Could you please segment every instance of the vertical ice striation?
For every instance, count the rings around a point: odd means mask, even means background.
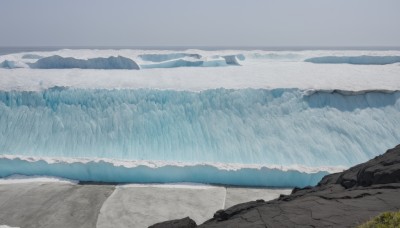
[[[53,157],[77,157],[122,159],[194,162],[213,162],[274,165],[334,166],[339,165],[349,166],[372,157],[378,153],[397,144],[400,137],[400,92],[385,93],[379,92],[368,92],[360,94],[346,94],[335,92],[318,92],[308,95],[298,89],[245,89],[237,90],[219,89],[196,92],[148,90],[99,90],[55,88],[38,92],[0,92],[0,142],[1,154]]]

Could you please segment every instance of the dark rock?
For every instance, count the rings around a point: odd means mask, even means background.
[[[243,227],[355,227],[361,224],[382,212],[389,211],[400,211],[400,144],[396,147],[389,150],[384,154],[373,159],[365,163],[355,166],[343,172],[327,175],[314,187],[297,188],[293,189],[292,194],[287,196],[281,195],[278,199],[266,202],[260,200],[239,204],[225,210],[220,210],[215,213],[213,218],[198,227],[208,228]],[[167,226],[170,227],[179,227],[177,226]]]
[[[217,217],[210,220],[199,226],[207,228],[226,227],[354,227],[385,211],[398,211],[400,207],[400,145],[393,149],[389,150],[384,154],[373,159],[365,163],[355,166],[343,172],[325,176],[316,187],[295,188],[289,196],[282,195],[278,199],[257,205],[252,202],[237,205],[226,210]]]
[[[376,157],[368,162],[355,166],[344,172],[338,177],[335,183],[340,184],[347,189],[352,187],[359,186],[367,187],[372,185],[381,184],[396,183],[400,183],[400,144],[394,148],[389,150],[384,154]]]
[[[214,214],[213,218],[219,220],[217,221],[222,221],[228,219],[229,217],[227,213],[223,210],[219,210]]]
[[[174,220],[172,220],[155,224],[149,227],[150,228],[192,228],[197,226],[196,222],[189,218],[190,217],[185,217],[185,218]]]
[[[296,187],[292,190],[291,194],[293,194],[299,191],[304,190],[312,189],[314,187],[310,186],[305,186],[307,187],[301,188]]]
[[[218,210],[214,215],[213,219],[215,219],[219,221],[223,221],[228,219],[232,217],[237,214],[242,213],[251,209],[258,206],[266,204],[264,200],[258,200],[256,201],[252,201],[240,204],[238,204],[232,207],[225,210]]]

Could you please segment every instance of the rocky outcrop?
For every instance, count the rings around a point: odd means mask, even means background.
[[[172,220],[165,222],[155,224],[149,227],[150,228],[193,228],[197,226],[195,221],[194,221],[188,217],[186,217],[182,219]]]
[[[225,210],[217,211],[212,219],[199,226],[203,228],[214,227],[307,227],[354,227],[385,211],[400,211],[400,144],[396,147],[389,150],[384,154],[376,157],[368,162],[355,166],[343,172],[325,176],[316,187],[296,188],[293,190],[291,195],[286,196],[282,195],[279,199],[267,202],[260,200],[237,205]],[[161,223],[156,227],[178,227],[176,226],[165,226]]]

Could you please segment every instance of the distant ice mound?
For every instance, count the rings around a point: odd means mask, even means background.
[[[81,59],[73,57],[65,57],[58,55],[53,55],[45,57],[36,54],[28,53],[18,57],[13,56],[11,59],[4,59],[4,61],[0,63],[0,68],[5,68],[9,69],[20,68],[47,69],[69,69],[73,68],[86,69],[140,69],[163,68],[194,67],[218,67],[234,65],[237,66],[241,66],[240,61],[244,61],[245,57],[243,54],[219,55],[213,55],[203,56],[199,54],[186,53],[148,54],[143,54],[135,56],[130,56],[129,58],[121,56],[116,57],[112,56],[106,58],[104,57],[97,57],[85,59]],[[137,60],[138,62],[134,61],[133,59]]]
[[[346,64],[367,65],[383,65],[396,63],[400,62],[400,56],[370,56],[365,55],[361,56],[326,56],[310,58],[303,61],[308,62],[320,64]]]
[[[12,69],[17,68],[25,68],[28,66],[24,63],[19,61],[8,60],[4,60],[4,61],[0,63],[0,68]]]
[[[250,53],[252,54],[248,54],[248,57],[252,59],[269,60],[297,60],[301,58],[301,55],[294,53]]]
[[[242,55],[236,56],[238,55],[226,55],[228,56],[223,56],[223,57],[225,60],[226,64],[231,65],[240,65],[239,61],[237,60],[242,57],[244,58],[244,56]]]
[[[44,57],[36,54],[26,54],[22,56],[22,59],[40,59]]]
[[[158,68],[167,68],[188,67],[218,67],[232,65],[240,65],[239,59],[244,59],[244,55],[233,55],[221,56],[217,55],[208,57],[201,57],[200,55],[194,54],[189,57],[182,54],[181,56],[179,53],[169,55],[163,54],[147,54],[145,59],[152,59],[156,61],[150,61],[146,63],[141,64],[141,68],[145,69]],[[160,61],[166,59],[169,58],[171,59],[166,61]],[[151,56],[151,58],[147,57]]]
[[[144,69],[159,68],[168,68],[187,67],[213,67],[226,66],[227,64],[225,60],[223,59],[216,59],[208,61],[200,60],[193,60],[179,59],[175,59],[177,60],[172,60],[158,63],[148,64],[144,64],[140,66]]]
[[[161,62],[188,57],[194,58],[196,59],[200,59],[202,56],[199,54],[180,53],[170,53],[168,54],[144,54],[137,56],[139,57],[143,60],[146,61],[157,62]]]
[[[29,64],[31,68],[42,69],[68,69],[72,68],[89,69],[133,69],[137,70],[140,69],[139,65],[134,61],[128,58],[120,56],[116,57],[112,56],[107,58],[101,58],[103,57],[89,59],[85,60],[86,59],[77,59],[70,57],[65,58],[57,55],[41,58],[37,62]]]

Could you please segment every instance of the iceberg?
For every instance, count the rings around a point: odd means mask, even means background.
[[[167,68],[186,67],[210,67],[227,66],[227,62],[223,59],[215,59],[207,61],[205,60],[194,60],[178,59],[176,60],[172,60],[159,63],[151,64],[144,64],[140,66],[144,69],[159,68]]]
[[[223,57],[228,65],[240,65],[239,61],[238,61],[239,59],[240,58],[235,55],[226,55],[228,56],[223,56]],[[244,55],[243,57],[241,56],[240,56],[243,60],[244,59]]]
[[[303,61],[308,62],[320,64],[346,64],[367,65],[383,65],[396,63],[400,62],[400,56],[370,56],[365,55],[361,56],[325,56],[310,58]]]
[[[70,57],[65,58],[57,55],[52,56],[39,59],[37,62],[29,64],[31,68],[42,69],[67,69],[71,68],[90,69],[133,69],[137,70],[140,69],[138,64],[132,60],[128,58],[120,56],[116,57],[100,58],[102,57],[83,60],[85,59],[77,59]]]
[[[186,57],[190,57],[196,59],[201,59],[202,56],[200,54],[182,53],[170,53],[166,54],[142,54],[138,56],[140,58],[145,61],[158,62],[163,62],[176,59],[181,59]]]
[[[159,55],[153,54],[155,55],[145,55],[147,60],[151,59],[156,61],[149,63],[145,63],[141,64],[141,68],[145,69],[158,68],[166,68],[189,67],[216,67],[232,65],[240,65],[239,60],[246,58],[242,55],[233,55],[221,56],[217,55],[206,58],[201,58],[201,56],[192,54],[184,55],[173,54],[169,55]],[[147,57],[152,56],[152,59]],[[165,59],[167,61],[161,61]]]
[[[6,60],[0,63],[0,68],[12,69],[17,68],[26,68],[27,66],[26,64],[18,61]]]
[[[40,59],[44,57],[36,54],[31,54],[27,53],[29,54],[25,54],[20,58],[25,59]]]
[[[267,64],[272,62],[299,63],[304,62],[334,64],[344,63],[356,65],[383,65],[396,63],[400,62],[400,58],[399,51],[294,51],[229,50],[217,50],[213,51],[197,50],[176,51],[172,50],[108,50],[74,50],[65,49],[51,52],[35,52],[17,53],[0,56],[1,68],[25,68],[54,69],[76,68],[85,69],[130,69],[147,68],[166,68],[189,67],[214,67],[234,65],[247,65],[247,63],[256,63],[255,66]]]

